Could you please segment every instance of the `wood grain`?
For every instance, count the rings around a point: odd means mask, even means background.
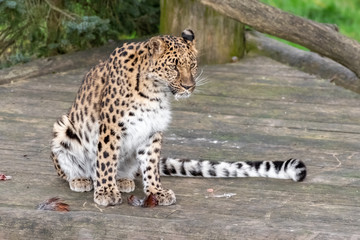
[[[83,193],[72,192],[65,181],[58,178],[49,157],[49,147],[53,122],[69,108],[87,67],[81,67],[70,70],[0,85],[0,172],[13,176],[12,180],[0,182],[0,239],[203,239],[355,239],[360,237],[360,221],[357,215],[360,211],[360,154],[359,150],[360,134],[360,118],[359,95],[264,57],[246,58],[236,64],[216,65],[204,68],[204,76],[208,78],[209,83],[203,86],[189,100],[174,102],[173,121],[165,135],[163,155],[200,159],[233,161],[246,160],[284,160],[290,157],[300,157],[308,165],[308,176],[304,183],[295,183],[291,181],[255,178],[233,179],[214,179],[165,177],[161,179],[165,186],[174,190],[177,195],[177,205],[148,209],[134,207],[124,204],[115,207],[99,208],[93,204],[93,192]],[[70,212],[62,213],[36,210],[36,206],[45,200],[57,196],[70,205]],[[207,188],[213,188],[216,194],[237,193],[230,198],[208,198]],[[135,196],[143,196],[141,184],[137,179]]]

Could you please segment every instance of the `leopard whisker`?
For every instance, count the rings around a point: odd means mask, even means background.
[[[209,81],[207,76],[204,77],[203,75],[204,69],[202,68],[200,72],[196,77],[195,79],[196,85],[197,86],[201,86],[206,84],[211,81]]]
[[[196,86],[201,86],[209,83],[210,82],[212,81],[207,78],[209,77],[204,77],[202,78],[197,80],[196,82]]]
[[[204,67],[203,69],[202,67],[200,72],[196,74],[195,79],[196,82],[196,79],[200,79],[201,78],[204,71]]]

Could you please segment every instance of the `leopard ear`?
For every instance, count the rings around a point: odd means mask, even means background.
[[[152,37],[149,41],[148,48],[150,55],[155,56],[159,56],[163,54],[165,50],[165,43],[162,38],[157,36],[158,37]]]
[[[182,33],[182,37],[186,40],[192,42],[195,38],[194,32],[190,29],[185,29]]]

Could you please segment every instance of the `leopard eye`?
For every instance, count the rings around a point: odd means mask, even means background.
[[[196,64],[194,63],[193,62],[190,66],[191,69],[195,68]]]
[[[168,65],[168,66],[171,70],[175,70],[176,69],[176,65]]]

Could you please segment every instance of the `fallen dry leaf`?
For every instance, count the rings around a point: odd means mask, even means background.
[[[148,197],[144,200],[143,207],[152,207],[150,208],[157,206],[158,204],[158,202],[155,195],[151,193]]]
[[[3,181],[12,179],[12,177],[11,176],[7,176],[3,174],[0,174],[0,180],[4,180]]]
[[[37,210],[48,210],[53,211],[68,212],[69,210],[69,205],[65,203],[61,202],[60,198],[56,197],[54,197],[49,199],[48,199],[44,201],[40,204],[37,206]]]
[[[142,206],[143,202],[143,199],[139,199],[139,198],[133,195],[129,196],[127,200],[128,200],[128,204],[132,206]]]
[[[137,197],[133,195],[132,194],[129,198],[128,196],[128,204],[133,206],[150,207],[150,208],[154,207],[158,205],[158,202],[155,195],[151,193],[150,194],[149,196],[144,198],[145,199],[140,199]]]

